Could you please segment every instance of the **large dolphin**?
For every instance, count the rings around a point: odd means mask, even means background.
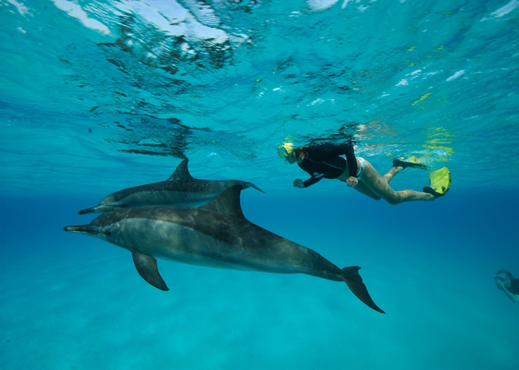
[[[257,226],[246,219],[243,214],[240,203],[241,185],[236,185],[229,188],[210,202],[198,208],[166,207],[153,207],[121,208],[101,214],[88,225],[64,227],[65,231],[84,233],[112,243],[130,251],[139,274],[150,284],[157,288],[165,291],[169,290],[159,273],[156,258],[164,258],[184,263],[222,268],[254,270],[275,273],[301,273],[335,281],[344,281],[359,299],[374,310],[384,313],[372,300],[358,272],[360,268],[356,266],[340,269],[316,252]]]
[[[165,181],[133,187],[121,190],[113,193],[104,198],[97,206],[85,209],[78,212],[79,214],[83,214],[95,212],[103,212],[126,207],[136,207],[160,205],[170,205],[185,206],[200,205],[214,198],[220,194],[226,189],[234,185],[241,185],[245,188],[251,187],[264,192],[252,183],[238,180],[202,180],[193,178],[188,170],[188,159],[184,159],[179,165],[173,174]]]

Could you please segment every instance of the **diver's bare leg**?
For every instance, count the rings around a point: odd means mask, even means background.
[[[400,166],[393,166],[383,177],[383,178],[388,184],[392,179],[393,177],[404,169],[404,167]]]
[[[385,177],[381,176],[375,168],[367,161],[366,161],[362,176],[362,182],[372,190],[376,194],[383,198],[389,203],[395,205],[403,202],[412,201],[430,201],[435,199],[432,194],[411,190],[404,190],[396,191],[392,189]],[[393,167],[388,173],[391,179],[393,176],[401,171],[404,167]]]
[[[363,194],[375,200],[380,200],[381,198],[379,195],[374,192],[365,184],[361,181],[360,180],[354,189]]]

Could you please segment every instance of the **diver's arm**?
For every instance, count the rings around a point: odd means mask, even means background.
[[[505,293],[513,302],[517,303],[519,300],[519,295],[514,294],[509,291],[504,285],[502,289]]]
[[[328,159],[342,155],[346,155],[346,160],[348,164],[349,176],[357,178],[357,161],[354,152],[353,146],[346,143],[337,145],[331,144],[324,144],[308,147],[304,149],[312,160],[321,161],[325,161]]]
[[[353,147],[350,145],[344,145],[344,154],[346,158],[348,164],[349,174],[350,177],[357,177],[357,172],[358,170],[357,165],[357,161],[355,156]]]
[[[344,143],[345,144],[341,144],[334,147],[333,152],[336,155],[344,155],[346,156],[346,160],[348,164],[349,176],[352,177],[356,178],[357,176],[357,162],[353,147],[352,145]]]
[[[314,177],[312,176],[307,180],[303,182],[302,180],[298,179],[297,178],[294,182],[294,187],[305,188],[306,188],[316,183],[321,180],[322,177]]]
[[[323,178],[321,177],[314,177],[312,176],[307,180],[303,182],[305,188],[306,188],[318,182]]]

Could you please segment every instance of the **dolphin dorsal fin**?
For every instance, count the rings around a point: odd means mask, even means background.
[[[189,172],[188,169],[188,159],[186,158],[180,163],[174,172],[168,179],[167,181],[179,181],[192,180],[193,178]]]
[[[235,185],[228,188],[224,191],[218,196],[208,203],[198,208],[214,212],[223,215],[228,216],[241,217],[245,218],[242,211],[240,203],[240,194],[242,189],[242,185]]]

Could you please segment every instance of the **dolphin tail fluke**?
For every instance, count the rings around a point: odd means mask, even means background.
[[[64,227],[64,231],[71,232],[82,233],[91,234],[95,235],[100,233],[100,231],[98,227],[90,225],[80,225],[76,226],[68,226]]]
[[[381,313],[386,313],[376,305],[372,299],[365,285],[362,281],[362,279],[358,271],[361,268],[357,266],[352,266],[341,269],[345,274],[344,280],[350,289],[354,294],[358,298],[365,304],[369,307]]]
[[[157,263],[155,258],[137,249],[133,249],[132,254],[134,263],[140,276],[147,282],[158,289],[165,291],[169,290],[165,282],[162,278],[158,270]]]

